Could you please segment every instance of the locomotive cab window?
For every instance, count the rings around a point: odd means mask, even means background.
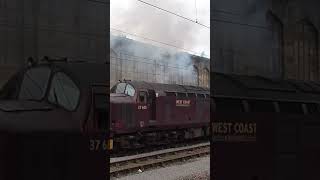
[[[128,83],[125,89],[125,93],[124,91],[125,94],[130,96],[134,96],[135,92],[135,89],[129,84]]]
[[[120,83],[118,84],[111,89],[111,92],[114,93],[124,93],[125,92],[126,84],[127,83]]]
[[[76,84],[65,74],[61,72],[59,72],[55,74],[51,83],[51,88],[49,94],[48,100],[52,103],[59,105],[70,111],[74,111],[77,106],[79,101],[80,95],[80,91]]]
[[[133,86],[129,84],[125,83],[120,83],[118,84],[111,89],[111,93],[125,94],[129,96],[134,96],[135,92],[135,90]]]
[[[140,91],[139,94],[139,102],[142,103],[146,104],[147,102],[147,93],[144,91]]]
[[[28,100],[41,100],[44,96],[46,92],[51,72],[52,71],[48,68],[40,67],[38,68],[32,68],[25,72],[22,83],[20,88],[19,99]]]

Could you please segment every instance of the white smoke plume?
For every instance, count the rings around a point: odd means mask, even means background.
[[[122,79],[127,79],[144,81],[164,83],[184,84],[193,85],[197,85],[197,82],[192,55],[182,52],[178,52],[173,50],[162,48],[157,47],[147,44],[131,40],[123,37],[111,36],[110,47],[116,54],[111,56],[111,79],[115,81]]]
[[[111,0],[110,24],[111,28],[115,28],[163,42],[188,50],[193,54],[200,56],[202,52],[205,52],[206,57],[210,57],[210,31],[211,30],[197,24],[184,19],[154,8],[135,0]],[[210,27],[210,0],[196,0],[196,5],[194,0],[168,0],[164,1],[154,0],[145,0],[145,1],[193,20],[195,20]],[[164,46],[147,40],[131,36],[130,38],[160,46]],[[120,33],[114,31],[114,29],[110,29],[113,33]]]
[[[144,43],[135,43],[129,40],[119,40],[122,38],[111,37],[110,47],[117,53],[117,57],[111,65],[116,75],[111,74],[111,78],[124,78],[156,82],[197,85],[196,72],[193,65],[192,57],[189,53],[201,56],[210,57],[210,30],[197,24],[191,22],[148,6],[135,0],[111,0],[111,25],[110,30],[112,34],[125,36]],[[197,0],[197,14],[194,0],[169,0],[165,1],[149,0],[145,1],[191,19],[196,20],[203,24],[210,26],[210,0]],[[181,49],[174,48],[133,36],[127,34],[132,33],[180,47]],[[115,29],[118,29],[129,33],[117,32]],[[186,50],[192,50],[187,53],[180,52]],[[158,48],[149,46],[150,44]],[[145,43],[149,45],[142,44]]]

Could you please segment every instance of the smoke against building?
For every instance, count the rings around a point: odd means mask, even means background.
[[[138,1],[126,0],[111,0],[110,14],[110,26],[112,33],[119,33],[115,29],[121,30],[133,34],[139,35],[163,42],[192,51],[192,54],[196,53],[196,55],[201,56],[201,52],[205,52],[206,58],[210,57],[210,29],[171,14],[153,7],[149,6]],[[158,1],[153,0],[149,1],[146,1],[157,6],[206,25],[210,27],[210,0],[197,0],[195,5],[195,1],[175,0]],[[139,42],[144,42],[158,46],[163,47],[162,44],[156,44],[150,41],[145,41],[145,39],[139,38]],[[127,34],[126,34],[127,36],[137,39]]]
[[[120,80],[126,79],[153,82],[175,84],[192,85],[196,86],[209,87],[209,69],[210,62],[208,58],[192,55],[185,52],[181,52],[170,49],[157,47],[152,45],[136,41],[125,37],[115,36],[110,36],[110,60],[111,85]]]

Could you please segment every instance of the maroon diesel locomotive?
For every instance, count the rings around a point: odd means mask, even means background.
[[[210,106],[210,97],[208,88],[170,84],[166,84],[132,81],[123,81],[116,84],[111,90],[110,98],[111,132],[114,138],[114,148],[131,148],[137,146],[151,145],[173,141],[203,137],[207,136],[209,132]]]

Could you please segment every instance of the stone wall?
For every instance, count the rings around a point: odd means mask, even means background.
[[[241,74],[256,75],[277,78],[311,80],[320,80],[319,47],[319,32],[320,18],[317,13],[320,2],[313,0],[215,0],[212,11],[214,32],[213,37],[213,71]]]
[[[209,82],[210,63],[209,59],[197,56],[195,56],[182,52],[174,51],[139,42],[123,37],[117,37],[113,36],[111,41],[110,58],[110,66],[111,86],[115,84],[119,80],[125,79],[151,82],[175,84],[192,85],[196,86],[209,87]]]

